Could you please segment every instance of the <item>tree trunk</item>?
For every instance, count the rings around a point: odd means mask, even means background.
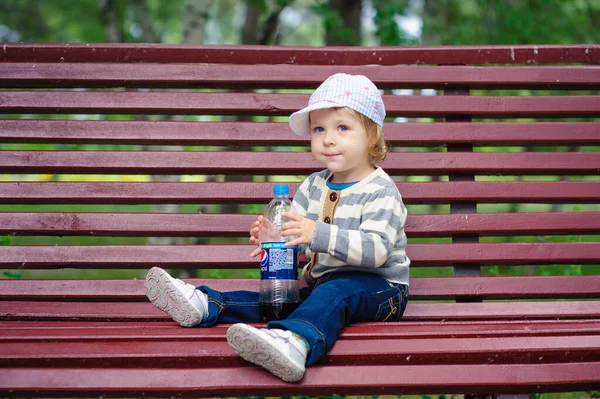
[[[337,13],[341,18],[342,25],[340,26],[327,24],[326,29],[326,43],[328,46],[345,45],[360,45],[361,32],[362,0],[329,0],[329,8]],[[340,32],[340,28],[353,32],[355,37],[336,34]]]
[[[107,42],[117,42],[115,43],[124,42],[125,36],[122,27],[122,19],[119,12],[118,6],[115,0],[98,0],[98,5],[101,12],[101,16],[105,26],[106,38]]]
[[[241,43],[247,45],[251,45],[258,44],[258,31],[260,12],[258,8],[254,5],[252,1],[246,0],[246,15],[244,25],[241,32]]]

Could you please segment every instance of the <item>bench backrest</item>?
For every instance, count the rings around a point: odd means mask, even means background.
[[[158,264],[168,268],[201,269],[203,278],[223,276],[222,270],[238,270],[233,276],[251,279],[258,274],[247,243],[248,227],[270,199],[275,182],[289,182],[292,193],[307,174],[320,169],[307,153],[309,140],[291,134],[286,117],[306,104],[310,91],[332,73],[366,74],[383,91],[388,117],[384,130],[393,151],[382,165],[395,179],[411,214],[406,225],[413,276],[465,276],[461,279],[416,278],[411,286],[412,299],[473,300],[506,298],[589,297],[600,283],[600,178],[600,46],[550,46],[407,48],[322,48],[138,45],[5,45],[0,53],[0,236],[15,236],[0,252],[0,266],[7,276],[60,277],[63,268],[77,268],[79,277],[103,277],[96,269],[119,269],[112,273],[123,277],[141,276],[140,270]],[[24,282],[19,291],[2,289],[9,282],[0,280],[0,298],[17,298],[143,300],[137,282],[123,279],[106,285],[84,284],[67,292],[61,282]],[[461,313],[424,305],[406,316],[415,319],[468,317]],[[588,274],[585,278],[480,279],[479,275],[549,274]],[[234,288],[256,283],[242,279],[221,282],[224,287]],[[501,317],[496,311],[482,308],[480,317]],[[163,246],[160,237],[176,237]],[[536,317],[526,308],[520,317]]]

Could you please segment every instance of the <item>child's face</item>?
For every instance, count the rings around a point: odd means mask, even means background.
[[[310,112],[311,148],[314,158],[334,173],[333,182],[340,183],[357,181],[369,175],[374,169],[369,160],[368,149],[368,136],[360,121],[353,116],[347,108],[329,108]]]

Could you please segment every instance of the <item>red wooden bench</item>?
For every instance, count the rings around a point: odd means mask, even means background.
[[[516,393],[600,390],[600,152],[600,45],[418,48],[323,48],[77,44],[70,45],[4,44],[0,54],[0,236],[14,236],[11,245],[0,247],[0,266],[5,276],[43,277],[0,280],[0,391],[3,396],[184,397],[436,393]],[[308,92],[335,71],[367,75],[382,89],[437,89],[439,95],[384,95],[389,117],[434,118],[433,124],[415,118],[406,123],[387,122],[384,131],[394,150],[382,166],[395,177],[410,213],[406,228],[412,265],[409,305],[402,323],[359,324],[348,327],[330,354],[298,384],[288,384],[238,358],[225,343],[225,325],[210,329],[182,329],[147,301],[143,292],[143,275],[153,265],[176,269],[213,269],[239,269],[238,278],[190,279],[193,284],[207,283],[221,290],[258,288],[258,282],[247,273],[258,268],[247,243],[248,228],[261,208],[231,208],[237,204],[267,204],[274,182],[260,177],[278,175],[295,190],[301,177],[319,168],[306,153],[308,141],[289,132],[286,119],[202,120],[105,120],[104,115],[186,115],[287,116],[307,103]],[[114,181],[119,175],[204,175],[206,181]],[[138,237],[216,237],[196,245],[147,245]],[[137,278],[87,279],[80,277],[95,269],[118,270],[119,276],[138,268]],[[153,211],[153,204],[184,204],[177,212]],[[57,236],[86,236],[93,245],[75,244]],[[74,279],[55,279],[62,269],[77,273]],[[408,176],[442,176],[431,181],[413,179]],[[520,176],[518,180],[488,178],[495,175]],[[549,267],[566,275],[547,276]],[[188,204],[207,206],[202,214]],[[239,176],[259,176],[252,181],[240,181]],[[29,144],[59,144],[52,149]],[[220,212],[207,204],[225,205]],[[438,277],[422,277],[433,269]],[[495,91],[481,96],[481,88]],[[79,175],[94,175],[86,182]]]

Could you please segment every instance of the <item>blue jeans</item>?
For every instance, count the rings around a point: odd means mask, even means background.
[[[408,286],[401,284],[394,284],[381,277],[372,274],[353,272],[327,273],[312,286],[301,289],[299,306],[284,320],[269,322],[267,327],[289,330],[301,336],[309,342],[311,349],[306,364],[311,365],[323,357],[332,347],[346,325],[358,322],[381,321],[398,321],[402,317],[408,301]],[[206,286],[201,286],[197,288],[208,295],[208,314],[199,327],[208,327],[223,323],[260,323],[260,317],[258,303],[258,293],[249,291],[218,292]]]

